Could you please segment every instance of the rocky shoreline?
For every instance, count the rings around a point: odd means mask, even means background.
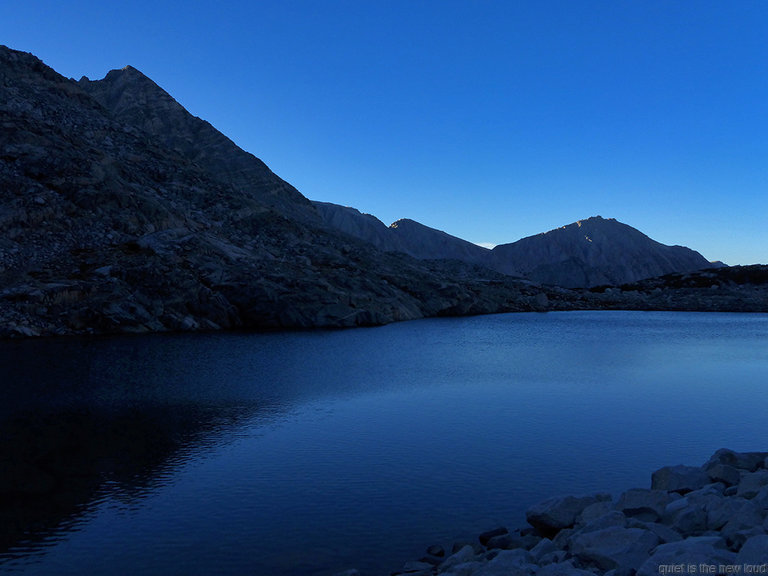
[[[649,576],[663,574],[768,574],[768,452],[737,452],[721,448],[702,466],[667,466],[653,472],[650,488],[630,488],[614,500],[610,494],[555,497],[531,507],[525,513],[529,526],[514,530],[501,527],[481,534],[476,542],[454,544],[447,549],[440,545],[431,545],[421,559],[409,562],[390,576],[589,576]],[[352,568],[335,576],[366,576]]]

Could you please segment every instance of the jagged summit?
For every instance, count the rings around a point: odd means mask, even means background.
[[[150,135],[162,146],[178,153],[190,161],[199,165],[216,178],[245,191],[249,191],[271,207],[300,220],[318,222],[317,215],[310,205],[308,200],[292,186],[278,177],[258,158],[242,149],[207,122],[191,114],[169,94],[139,70],[130,65],[120,69],[110,70],[102,80],[93,81],[81,78],[78,85],[104,106],[111,116],[118,121],[139,128],[145,133]]]

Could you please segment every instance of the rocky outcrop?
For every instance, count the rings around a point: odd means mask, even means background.
[[[619,286],[606,286],[594,287],[590,291],[602,300],[597,307],[631,310],[715,311],[742,312],[768,312],[768,266],[764,265],[720,267],[685,274],[671,274]]]
[[[635,488],[624,492],[616,500],[605,494],[553,498],[529,508],[526,515],[531,526],[512,531],[502,527],[480,535],[476,543],[453,545],[451,555],[444,555],[444,546],[432,545],[420,561],[408,563],[392,575],[434,576],[486,576],[495,575],[544,576],[656,576],[660,574],[768,574],[768,452],[739,453],[721,448],[702,466],[669,466],[653,472],[651,489]],[[728,470],[729,480],[723,480],[723,472]],[[341,574],[361,574],[353,569]]]
[[[614,219],[606,219],[596,216],[541,234],[521,239],[513,243],[496,246],[492,251],[494,269],[501,272],[521,275],[535,282],[575,288],[602,285],[620,285],[647,278],[673,273],[684,273],[712,267],[711,263],[698,253],[686,247],[664,245],[651,239],[639,231]]]

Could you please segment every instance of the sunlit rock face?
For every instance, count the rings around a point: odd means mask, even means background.
[[[271,329],[371,325],[426,316],[535,309],[540,289],[461,264],[423,263],[405,255],[389,254],[328,227],[315,206],[252,155],[243,151],[206,122],[191,115],[155,83],[131,67],[113,71],[99,81],[65,79],[31,54],[0,48],[0,336],[176,330],[208,330],[239,327]]]
[[[655,241],[639,231],[614,219],[605,219],[597,216],[544,233],[528,237],[513,243],[496,246],[492,251],[494,269],[506,273],[519,274],[536,282],[571,287],[588,287],[602,285],[619,285],[643,279],[671,273],[683,273],[707,268],[713,266],[701,254],[683,246],[668,246]]]

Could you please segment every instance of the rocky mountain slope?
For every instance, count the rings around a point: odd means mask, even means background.
[[[664,245],[651,239],[639,231],[614,219],[606,219],[596,216],[541,234],[525,238],[513,243],[496,246],[492,251],[495,270],[507,273],[519,274],[536,282],[571,287],[586,287],[604,284],[618,285],[671,273],[685,273],[713,266],[701,254],[685,247]]]
[[[540,309],[542,305],[574,307],[573,295],[550,291],[465,265],[418,261],[405,255],[389,254],[329,229],[314,206],[252,155],[245,153],[203,121],[189,114],[151,80],[132,68],[111,72],[103,81],[75,81],[61,76],[32,55],[0,46],[0,336],[231,328],[236,327],[279,328],[368,325],[433,315]]]
[[[489,268],[507,275],[523,277],[537,283],[574,288],[583,288],[606,284],[619,285],[671,273],[684,273],[715,266],[698,253],[683,246],[667,246],[653,240],[636,229],[613,219],[604,219],[599,216],[576,222],[548,232],[525,238],[513,243],[500,245],[490,250],[408,219],[399,220],[388,227],[370,214],[362,214],[355,209],[332,204],[315,202],[327,225],[334,229],[370,243],[385,251],[402,252],[421,259],[453,259]]]
[[[490,250],[409,219],[401,219],[387,226],[373,215],[361,213],[356,209],[325,202],[313,202],[327,225],[333,229],[372,244],[382,250],[390,252],[401,252],[420,259],[451,259],[482,266],[490,267]]]

